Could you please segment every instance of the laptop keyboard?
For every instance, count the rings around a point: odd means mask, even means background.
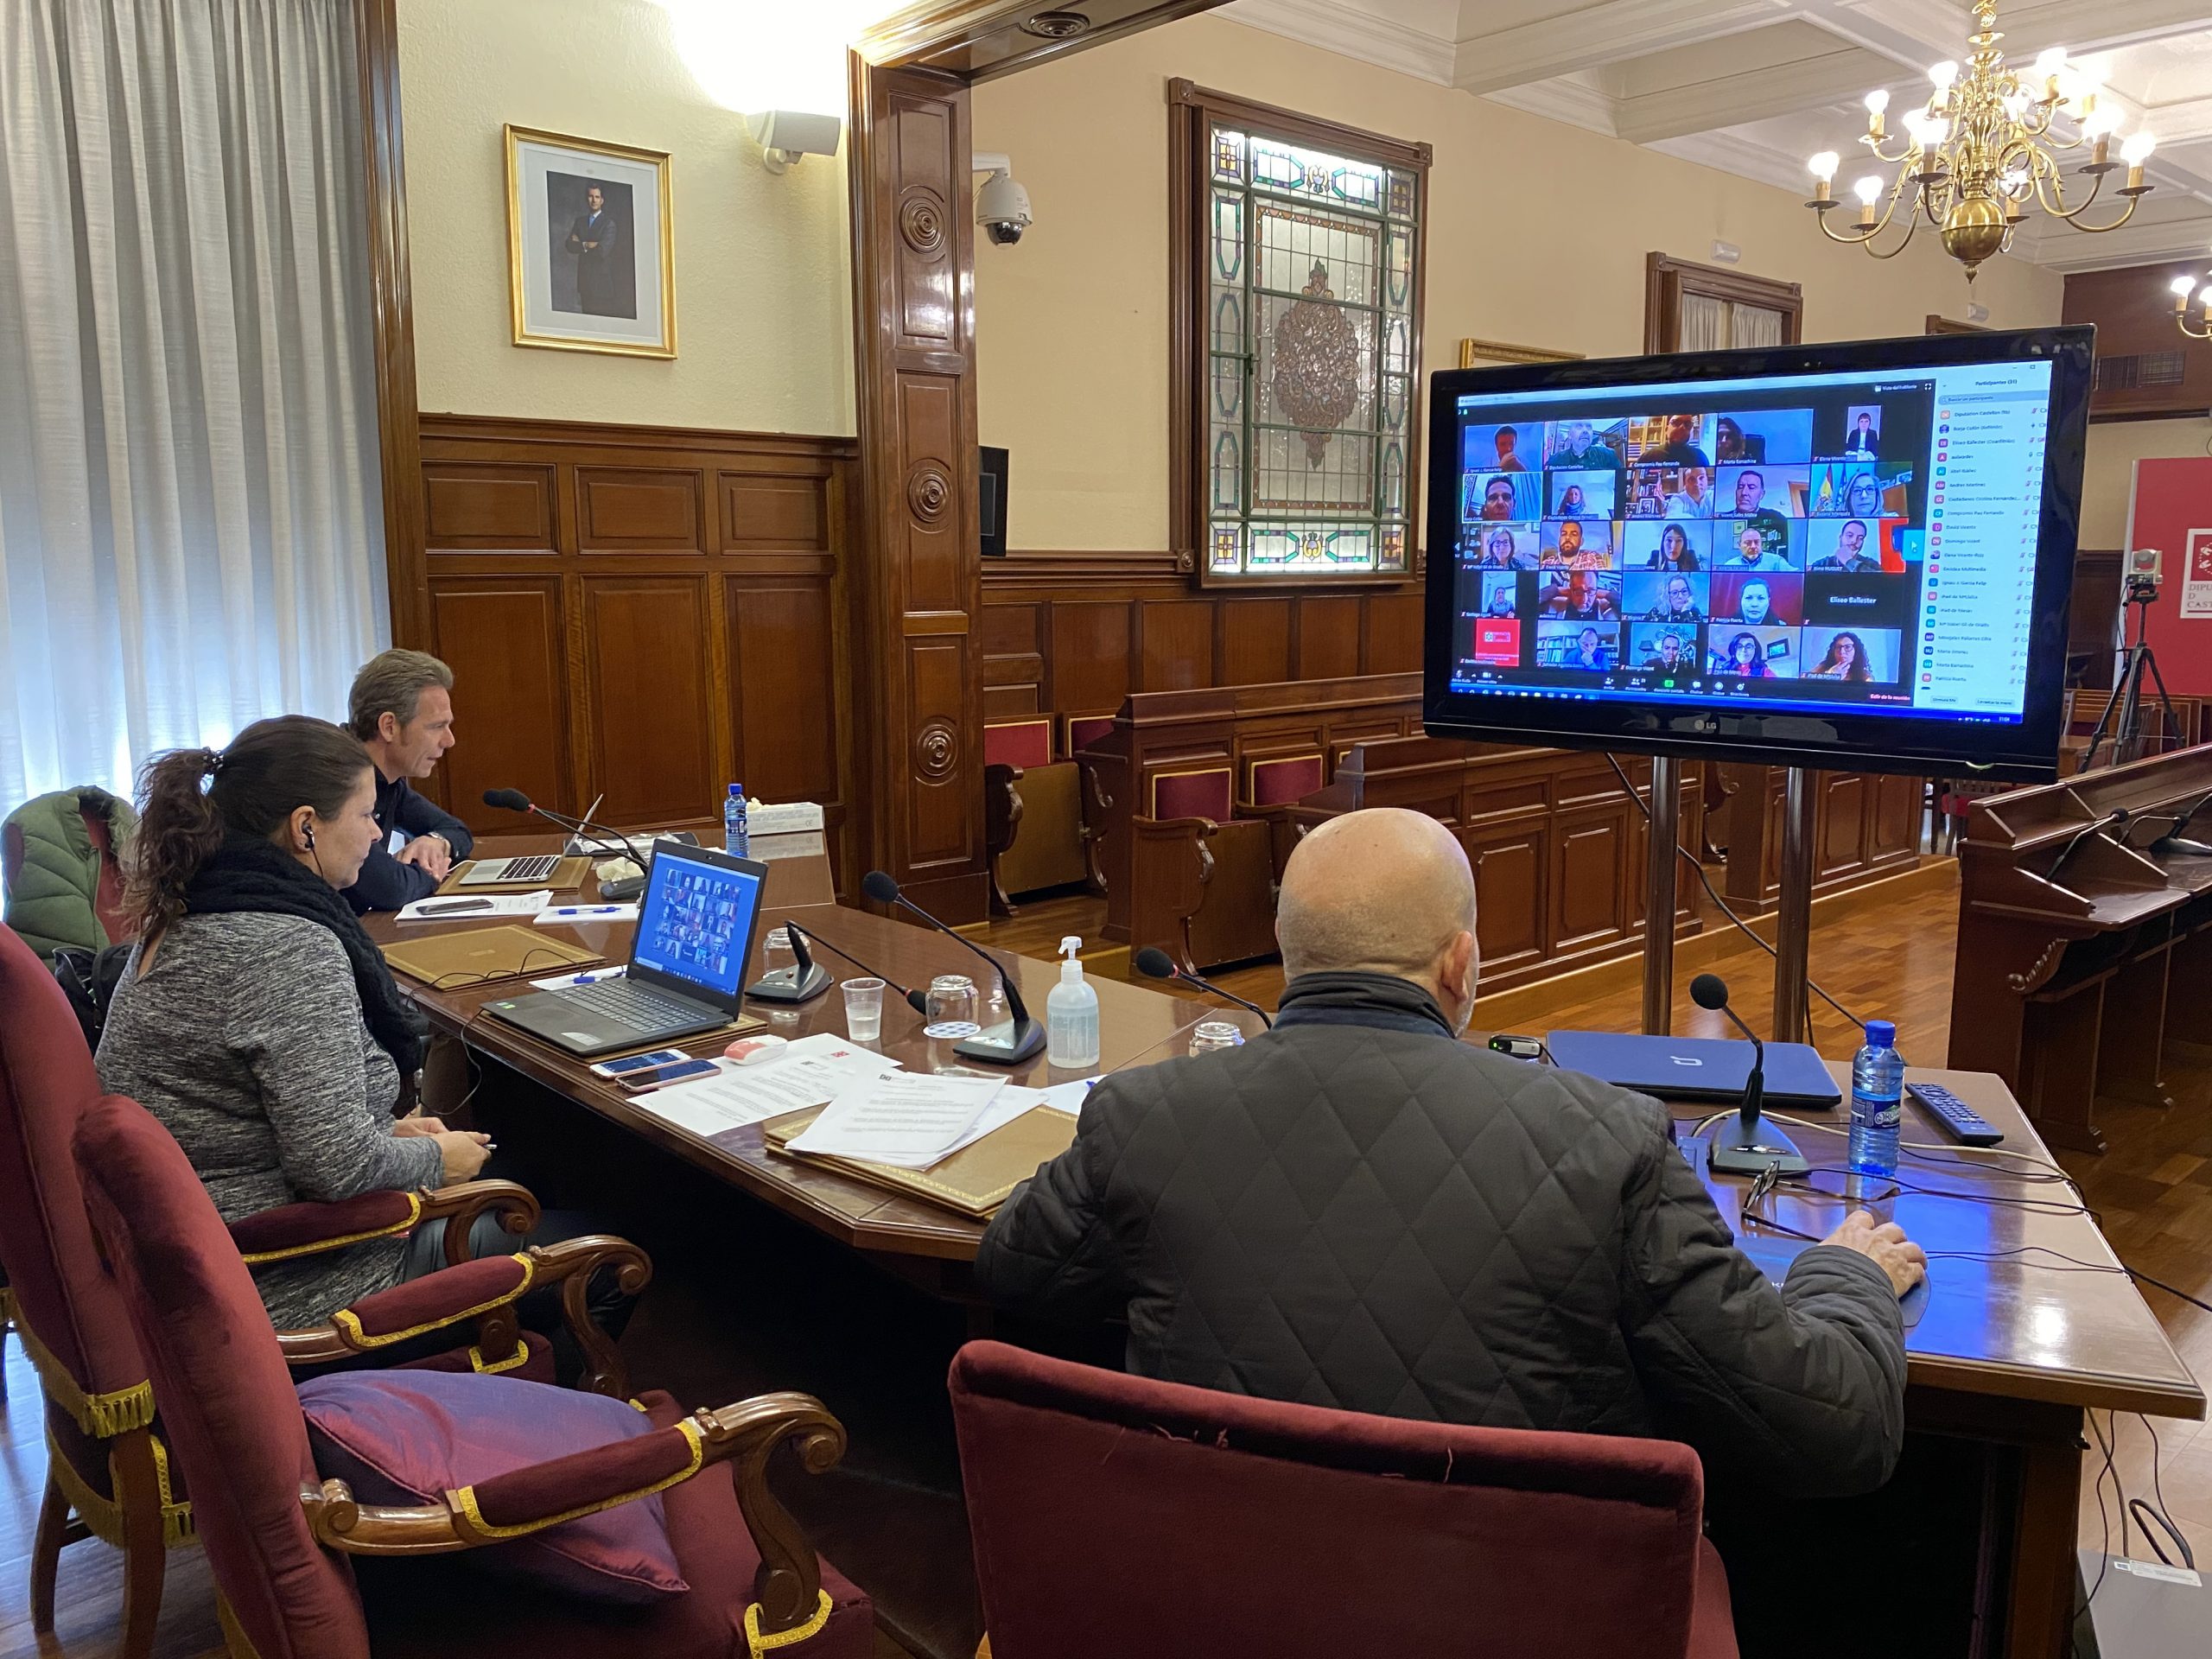
[[[551,875],[561,861],[557,854],[509,857],[503,860],[486,861],[463,878],[463,886],[476,881],[513,881],[538,880]]]
[[[566,988],[560,995],[604,1018],[632,1030],[650,1032],[701,1017],[701,1011],[691,1005],[670,999],[623,979],[608,979]]]

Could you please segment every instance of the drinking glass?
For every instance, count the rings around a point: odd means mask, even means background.
[[[965,975],[939,975],[931,980],[926,996],[927,1020],[925,1034],[931,1039],[955,1039],[975,1036],[980,1028],[976,1019],[977,991],[974,981]]]
[[[842,988],[846,1006],[849,1037],[855,1042],[867,1043],[877,1040],[880,1033],[885,981],[873,977],[855,977],[842,982]]]
[[[761,978],[768,979],[780,973],[787,974],[796,967],[796,958],[789,933],[783,926],[778,926],[771,931],[764,939],[761,954]]]
[[[1193,1029],[1188,1052],[1192,1055],[1240,1046],[1244,1040],[1243,1032],[1233,1023],[1217,1020],[1202,1022]]]

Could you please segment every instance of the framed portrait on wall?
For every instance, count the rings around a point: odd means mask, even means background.
[[[515,345],[671,358],[676,355],[671,159],[667,154],[509,125],[505,130],[512,335]]]

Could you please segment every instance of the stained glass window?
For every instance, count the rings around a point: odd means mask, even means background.
[[[1197,154],[1204,157],[1204,407],[1202,485],[1204,559],[1208,577],[1408,575],[1418,370],[1415,346],[1421,191],[1417,170],[1293,143],[1206,111]]]

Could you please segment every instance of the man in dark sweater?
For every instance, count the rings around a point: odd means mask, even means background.
[[[1475,996],[1474,883],[1464,851],[1448,830],[1419,813],[1371,810],[1333,820],[1300,842],[1285,870],[1276,925],[1288,981],[1275,1030],[1237,1046],[1110,1076],[1088,1096],[1074,1144],[1009,1198],[982,1239],[975,1272],[986,1294],[1012,1310],[1081,1320],[1127,1315],[1128,1367],[1146,1376],[1264,1397],[1453,1423],[1675,1438],[1692,1443],[1710,1467],[1800,1495],[1867,1491],[1886,1480],[1902,1446],[1905,1358],[1897,1299],[1923,1276],[1925,1256],[1895,1228],[1859,1211],[1772,1284],[1734,1245],[1700,1180],[1675,1148],[1660,1103],[1586,1077],[1510,1059],[1459,1041]]]
[[[349,728],[368,751],[376,770],[375,817],[383,835],[345,895],[357,912],[397,909],[435,892],[456,861],[470,855],[474,838],[461,821],[411,790],[409,779],[427,778],[453,744],[452,671],[442,660],[420,652],[393,648],[372,659],[358,673],[349,696]],[[408,838],[396,855],[387,848],[395,830]]]

